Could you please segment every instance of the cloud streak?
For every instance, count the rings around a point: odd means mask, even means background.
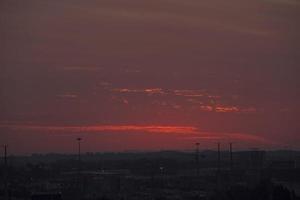
[[[1,124],[0,128],[8,128],[12,130],[19,131],[49,132],[54,133],[60,134],[77,133],[83,134],[94,133],[107,133],[105,132],[114,133],[126,134],[135,133],[146,133],[165,134],[181,138],[181,137],[187,140],[204,140],[219,141],[223,140],[232,141],[242,141],[255,142],[263,144],[275,144],[275,142],[268,140],[263,137],[255,135],[242,133],[233,133],[211,132],[205,132],[201,131],[198,127],[194,126],[174,126],[166,125],[168,126],[158,125],[99,125],[77,126],[51,126],[45,125],[23,124],[8,124]]]
[[[234,139],[259,143],[266,143],[270,140],[279,141],[299,146],[299,117],[300,112],[299,71],[299,27],[300,11],[299,2],[295,0],[213,0],[209,1],[193,0],[105,0],[98,1],[62,0],[56,2],[49,0],[40,1],[28,0],[16,3],[9,1],[1,2],[0,11],[0,18],[4,20],[0,27],[4,36],[0,46],[0,121],[9,123],[0,123],[0,130],[8,131],[0,135],[0,140],[9,145],[9,141],[16,146],[20,138],[28,140],[28,144],[33,145],[40,139],[51,147],[55,144],[43,139],[70,133],[79,134],[86,132],[100,140],[111,137],[110,142],[102,142],[108,147],[111,141],[121,137],[134,146],[142,147],[135,135],[147,143],[150,136],[154,147],[157,142],[170,142],[169,147],[179,147],[181,136],[190,142],[199,138],[210,140]],[[95,141],[95,150],[101,150],[102,146]],[[29,150],[36,151],[43,149],[42,145]],[[177,144],[171,137],[178,139]]]
[[[191,126],[175,126],[143,125],[101,125],[79,126],[54,126],[32,125],[8,125],[2,124],[4,125],[0,125],[0,127],[5,128],[3,127],[9,128],[14,130],[45,131],[69,132],[103,132],[107,131],[114,132],[143,132],[155,133],[178,134],[194,134],[199,132],[198,128]]]

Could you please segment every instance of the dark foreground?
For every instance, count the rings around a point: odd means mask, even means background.
[[[190,152],[178,152],[166,152],[136,153],[89,153],[82,155],[80,159],[77,155],[60,155],[56,154],[40,155],[34,155],[27,157],[19,157],[9,156],[6,165],[2,160],[1,167],[0,199],[57,200],[55,199],[72,200],[80,199],[89,200],[119,200],[123,199],[134,200],[154,199],[159,200],[169,199],[176,200],[289,200],[300,199],[300,152],[284,151],[265,152],[261,151],[254,151],[234,152],[231,157],[227,151],[219,153],[212,151],[207,151],[197,154]]]

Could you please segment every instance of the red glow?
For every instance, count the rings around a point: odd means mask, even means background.
[[[126,131],[133,132],[142,131],[140,132],[162,133],[171,133],[190,134],[194,134],[198,132],[198,128],[191,126],[159,126],[151,125],[147,126],[137,125],[102,125],[80,126],[51,126],[31,125],[0,125],[3,127],[7,127],[11,128],[15,130],[19,130],[52,131],[56,131],[77,132],[94,132],[113,131],[122,132]]]
[[[56,132],[77,133],[87,133],[118,132],[128,133],[133,132],[152,133],[163,134],[170,134],[175,135],[178,137],[182,137],[186,139],[190,139],[194,140],[198,139],[205,140],[227,140],[225,139],[240,141],[254,141],[258,143],[263,143],[270,144],[274,142],[267,140],[264,138],[256,135],[241,133],[233,133],[211,132],[205,132],[201,131],[198,127],[192,126],[174,126],[152,125],[101,125],[79,126],[54,126],[32,125],[28,125],[4,124],[0,126],[0,127],[4,127],[9,128],[13,130],[24,131],[52,131]]]

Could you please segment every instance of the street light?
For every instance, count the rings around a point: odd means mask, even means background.
[[[230,153],[230,170],[232,170],[233,166],[233,156],[232,143],[229,143]]]
[[[80,138],[75,139],[78,141],[78,173],[80,173],[81,169],[81,142],[82,138],[78,137]]]
[[[196,175],[199,176],[199,147],[200,143],[198,141],[196,144],[195,142],[196,148]]]
[[[78,143],[78,167],[77,171],[78,169],[77,174],[77,186],[79,190],[78,189],[79,195],[80,197],[81,193],[81,142],[82,138],[79,137],[77,138],[76,139]]]
[[[4,187],[5,192],[4,190],[5,194],[5,199],[7,200],[9,199],[8,194],[8,180],[7,173],[8,175],[7,164],[7,145],[3,145],[4,151],[4,185],[5,189]]]

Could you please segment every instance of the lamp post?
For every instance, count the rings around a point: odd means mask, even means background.
[[[218,143],[218,159],[217,166],[218,172],[220,172],[221,164],[221,156],[220,147],[220,143]]]
[[[82,193],[81,173],[81,142],[82,138],[78,137],[79,138],[76,138],[78,145],[78,163],[77,180],[78,194],[78,198],[80,199],[82,194],[81,191]]]
[[[232,143],[229,143],[230,149],[230,168],[231,172],[233,168],[233,156],[232,147]]]
[[[75,139],[78,141],[78,172],[80,175],[81,169],[81,142],[82,138],[78,137],[80,138]]]
[[[4,163],[6,167],[7,164],[7,145],[4,145]]]
[[[221,184],[220,176],[221,162],[221,153],[220,146],[221,146],[220,142],[218,142],[217,147],[217,188],[219,191]]]
[[[4,187],[5,192],[4,190],[5,194],[5,199],[7,200],[9,199],[8,188],[8,180],[6,179],[8,179],[7,175],[8,177],[7,173],[8,175],[7,164],[7,145],[2,146],[4,147],[4,185],[5,189]]]
[[[196,142],[198,143],[195,143],[196,147],[196,175],[199,176],[199,147],[200,143]]]

